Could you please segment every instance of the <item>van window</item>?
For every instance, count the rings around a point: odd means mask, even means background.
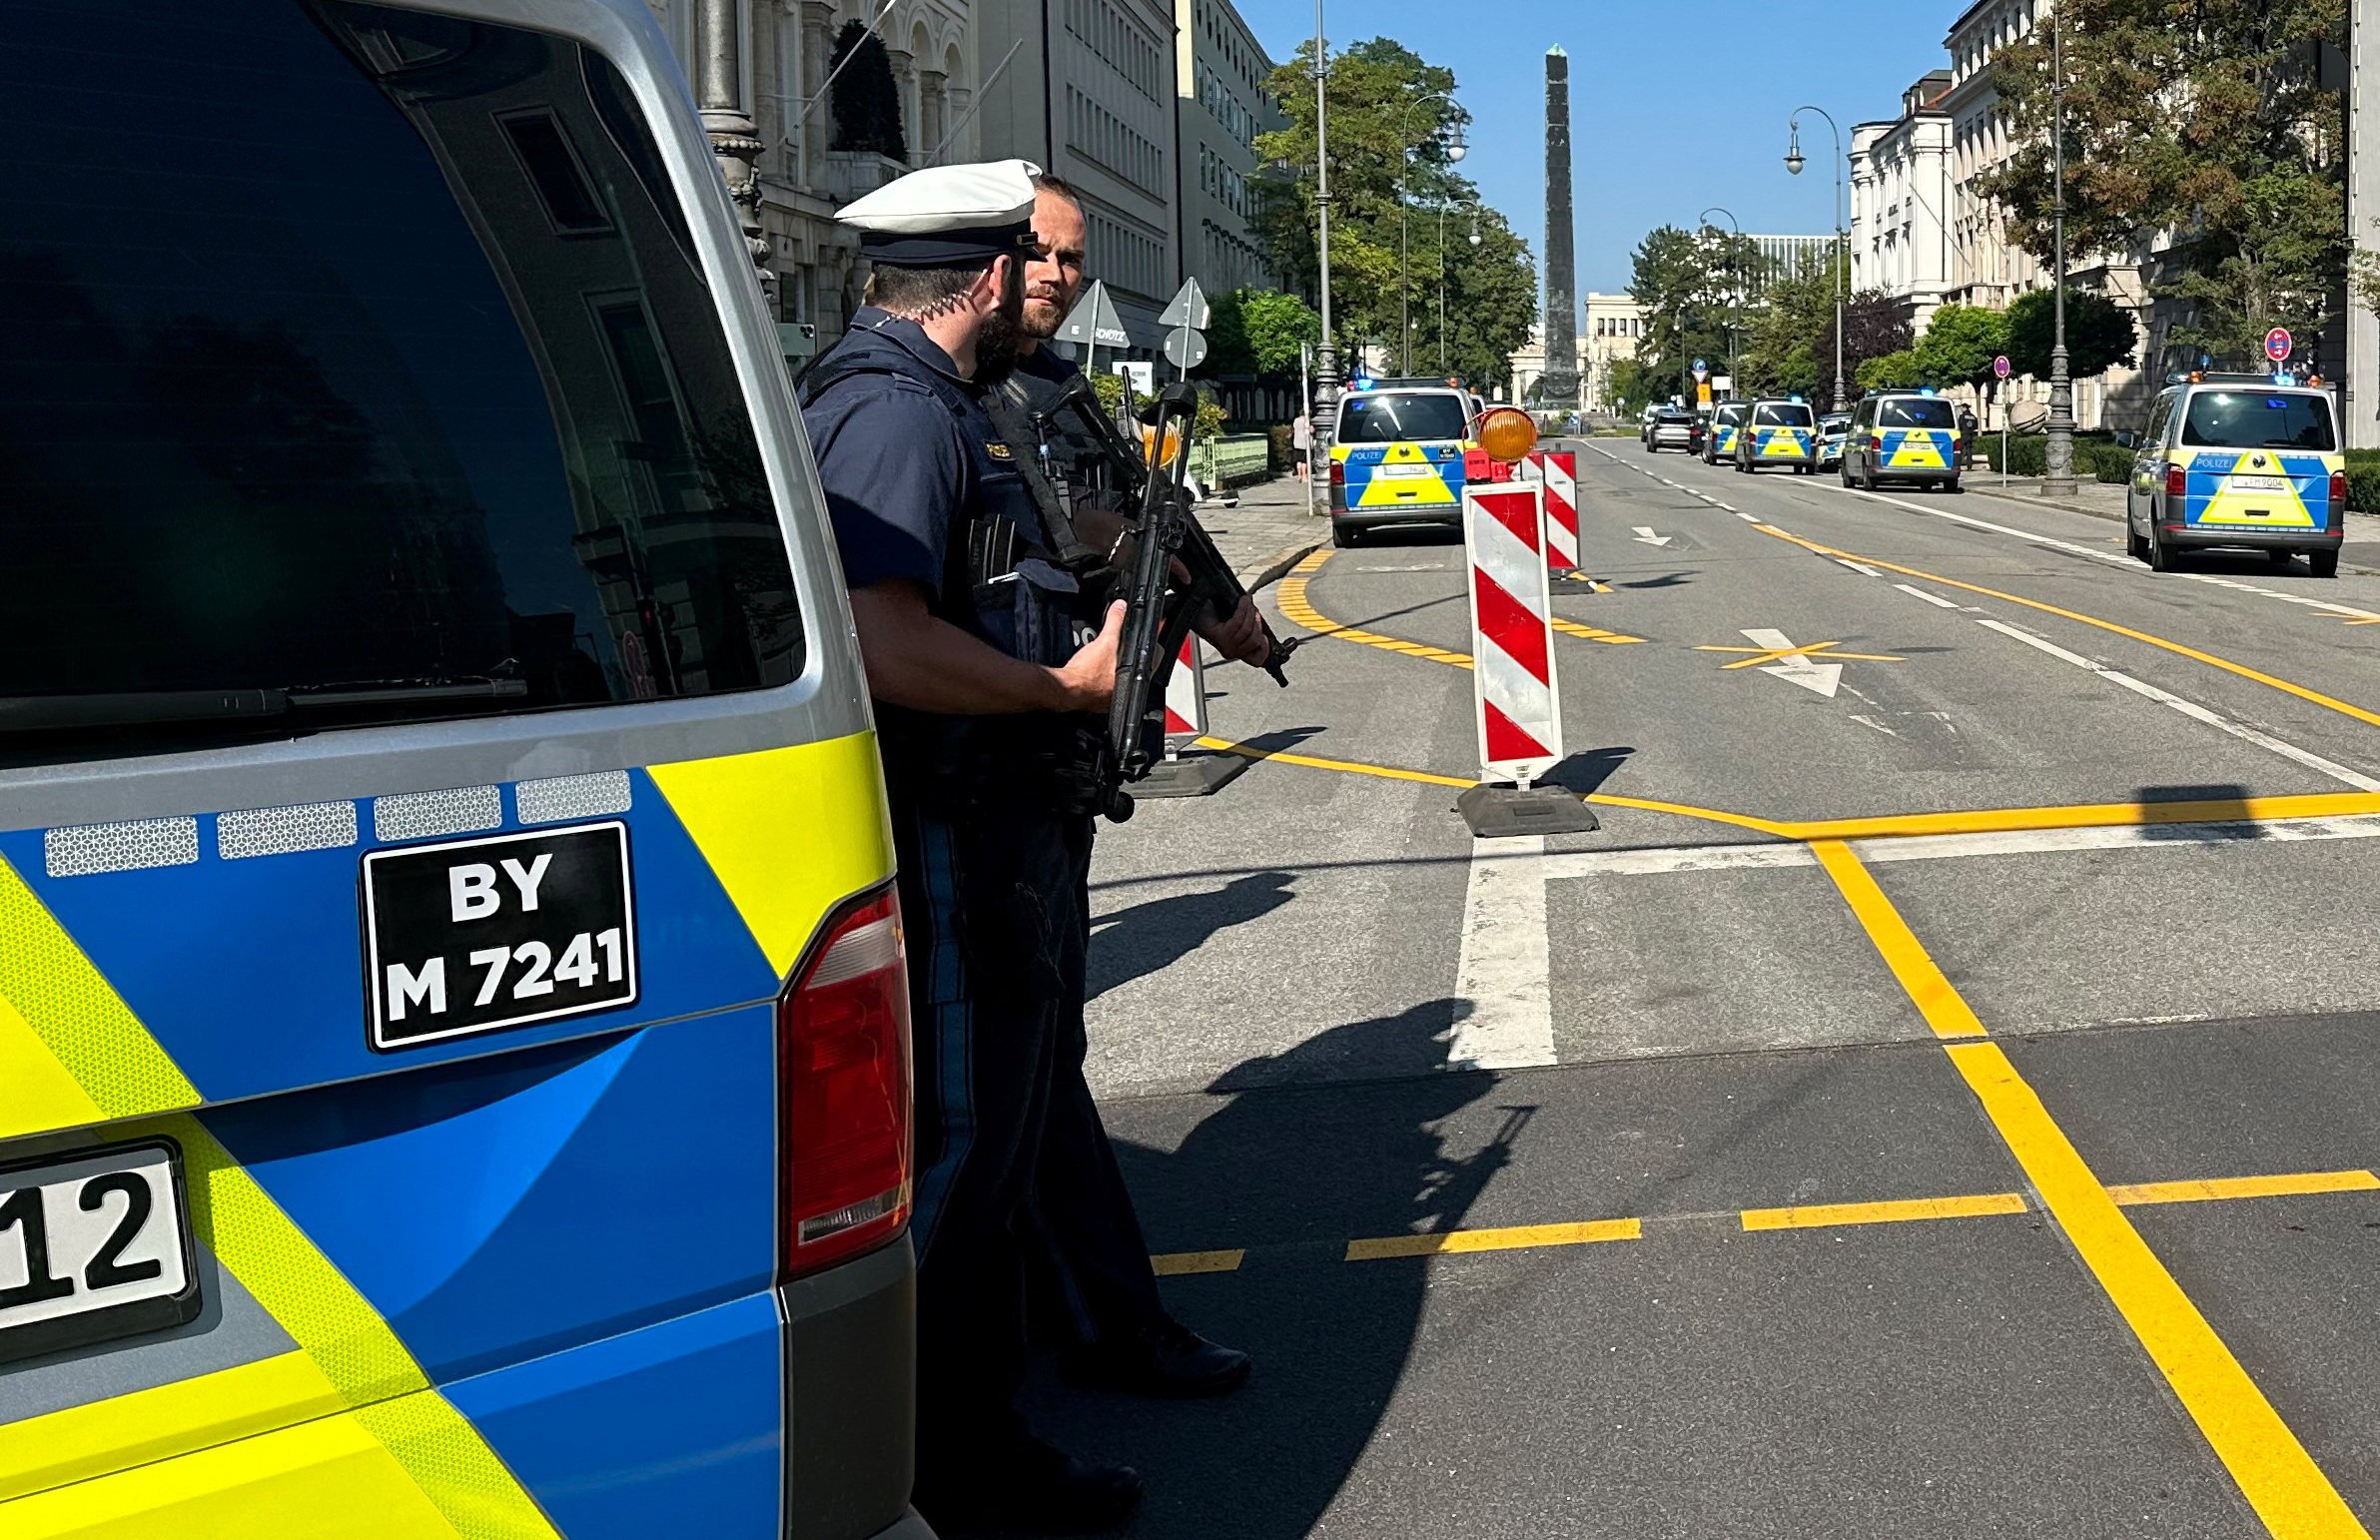
[[[110,47],[95,50],[82,8],[48,3],[0,9],[0,545],[12,639],[0,653],[0,765],[73,723],[110,725],[136,746],[184,747],[340,724],[750,690],[797,678],[805,650],[785,544],[726,341],[647,129],[614,67],[573,43],[509,28],[322,0],[132,0]],[[94,134],[92,100],[170,102],[172,111]],[[119,193],[137,186],[150,240],[125,240]]]
[[[1877,403],[1878,421],[1883,427],[1956,428],[1953,406],[1939,397],[1886,397]]]
[[[2180,442],[2185,445],[2242,448],[2283,448],[2325,452],[2337,447],[2327,398],[2303,393],[2274,393],[2251,388],[2238,390],[2200,390],[2189,395]]]
[[[1786,403],[1759,404],[1755,409],[1754,421],[1756,425],[1809,427],[1813,420],[1811,410],[1806,404]]]
[[[1737,425],[1743,422],[1749,409],[1749,403],[1739,401],[1722,403],[1718,407],[1715,414],[1715,420],[1722,425]]]
[[[1407,392],[1390,391],[1350,396],[1341,405],[1338,436],[1340,442],[1362,444],[1412,440],[1459,440],[1466,436],[1467,419],[1461,397],[1447,392]]]

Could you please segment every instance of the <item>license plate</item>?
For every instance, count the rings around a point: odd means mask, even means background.
[[[372,853],[363,862],[363,900],[372,1047],[387,1050],[615,1009],[637,1000],[637,955],[626,825],[614,822]]]
[[[1386,478],[1414,478],[1426,476],[1432,473],[1431,467],[1425,464],[1406,464],[1381,465],[1380,472]]]
[[[0,1168],[0,1362],[179,1325],[197,1316],[202,1300],[192,1265],[191,1228],[177,1147],[163,1141],[113,1147]]]
[[[2241,492],[2278,493],[2288,490],[2288,478],[2276,476],[2232,474],[2227,480],[2228,489]]]

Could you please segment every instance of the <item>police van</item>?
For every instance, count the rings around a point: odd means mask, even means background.
[[[2331,394],[2317,380],[2298,385],[2288,376],[2193,374],[2178,378],[2156,397],[2135,454],[2126,494],[2127,546],[2131,555],[2159,571],[2171,570],[2186,551],[2214,547],[2258,548],[2280,563],[2302,553],[2315,577],[2335,577],[2343,538],[2347,479]]]
[[[1703,456],[1707,464],[1715,464],[1724,458],[1732,462],[1737,453],[1737,445],[1751,412],[1752,402],[1745,400],[1727,400],[1719,403],[1715,409],[1704,437]]]
[[[1733,453],[1735,469],[1746,474],[1776,465],[1807,475],[1815,469],[1815,420],[1810,406],[1798,397],[1756,400],[1736,437]]]
[[[1839,471],[1844,485],[1873,490],[1887,482],[1937,487],[1954,493],[1962,490],[1959,469],[1963,445],[1952,403],[1929,390],[1889,390],[1867,395],[1856,405],[1845,435]]]
[[[882,783],[865,687],[821,501],[747,250],[685,87],[642,0],[436,0],[435,11],[328,0],[126,0],[99,35],[80,6],[0,6],[0,456],[9,644],[0,651],[0,1536],[313,1537],[911,1537],[912,1303],[907,996]],[[146,104],[93,133],[93,100]],[[162,244],[124,238],[127,193]]]
[[[1371,530],[1401,524],[1458,522],[1473,415],[1468,392],[1446,386],[1422,387],[1379,384],[1350,390],[1340,398],[1330,447],[1329,504],[1334,544],[1343,547],[1355,545]]]

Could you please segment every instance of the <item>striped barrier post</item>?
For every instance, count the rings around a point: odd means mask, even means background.
[[[1136,799],[1207,796],[1245,771],[1252,762],[1246,755],[1196,750],[1195,742],[1206,734],[1208,726],[1202,672],[1202,644],[1195,635],[1188,636],[1169,676],[1165,694],[1165,757],[1152,767],[1148,776],[1127,788]]]
[[[1166,758],[1175,759],[1207,731],[1200,642],[1194,634],[1186,637],[1175,667],[1169,675],[1165,698]]]
[[[1476,837],[1579,832],[1599,827],[1581,799],[1559,787],[1534,784],[1565,757],[1554,647],[1546,547],[1546,504],[1542,480],[1465,487],[1463,524],[1471,601],[1474,700],[1482,783],[1461,794],[1456,803]]]
[[[1545,548],[1549,571],[1564,574],[1579,568],[1580,539],[1577,507],[1575,451],[1563,450],[1531,450],[1527,460],[1533,477],[1543,484],[1546,505]]]

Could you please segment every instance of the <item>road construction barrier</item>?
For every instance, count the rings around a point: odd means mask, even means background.
[[[1536,479],[1465,487],[1463,528],[1470,580],[1475,711],[1483,782],[1509,781],[1524,789],[1564,757],[1552,632],[1546,544],[1545,485]]]
[[[1576,486],[1576,454],[1572,450],[1531,450],[1527,462],[1529,475],[1543,484],[1545,505],[1545,548],[1548,568],[1557,573],[1575,570],[1579,565],[1580,544]]]
[[[1166,754],[1168,758],[1178,758],[1182,752],[1206,734],[1207,726],[1200,643],[1194,634],[1186,637],[1175,667],[1169,674],[1165,697]]]

